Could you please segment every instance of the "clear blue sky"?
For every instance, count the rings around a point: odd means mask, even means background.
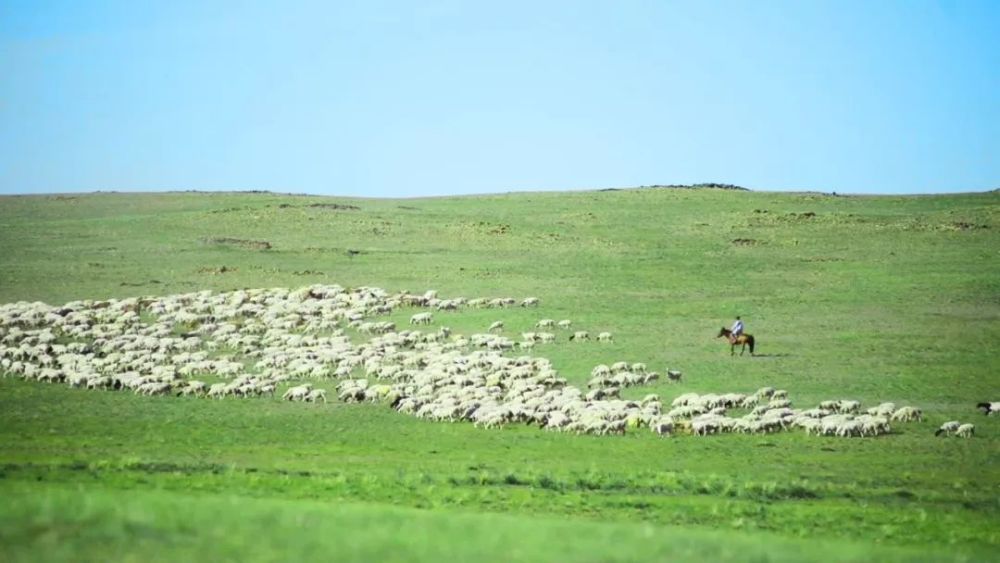
[[[1000,1],[717,1],[285,2],[2,0],[0,7],[0,193],[190,189],[251,189],[348,195],[397,196],[591,188],[708,181],[735,183],[755,189],[888,193],[976,191],[1000,187]]]

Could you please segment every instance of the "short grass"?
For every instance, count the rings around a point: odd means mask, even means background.
[[[1000,416],[988,420],[972,408],[981,400],[1000,400],[997,341],[1000,336],[1000,193],[923,197],[846,197],[697,190],[645,189],[406,200],[370,200],[258,194],[107,194],[0,198],[0,301],[96,298],[323,283],[440,291],[443,296],[539,296],[541,308],[438,313],[436,322],[468,334],[501,319],[515,335],[542,317],[572,319],[576,328],[615,333],[614,345],[560,343],[537,348],[569,379],[582,385],[592,365],[626,359],[684,371],[684,382],[630,390],[630,394],[749,391],[765,384],[788,389],[797,407],[837,397],[918,405],[928,418],[880,439],[820,439],[797,434],[658,439],[646,432],[606,438],[557,435],[524,426],[495,431],[422,421],[373,405],[305,405],[266,400],[226,401],[131,396],[0,379],[0,554],[21,559],[283,559],[331,553],[342,559],[495,559],[909,560],[994,559],[1000,538]],[[733,359],[715,333],[739,313],[757,338],[760,357]],[[937,424],[950,419],[975,422],[978,434],[971,440],[933,438]]]

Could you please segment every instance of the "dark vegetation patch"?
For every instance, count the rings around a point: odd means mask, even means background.
[[[736,185],[710,182],[709,183],[683,184],[656,185],[640,186],[640,188],[655,188],[678,189],[719,189],[728,190],[751,191],[747,188]]]
[[[989,229],[991,226],[984,224],[978,224],[962,221],[952,222],[949,226],[955,230],[964,231],[972,230]]]
[[[831,257],[808,257],[800,259],[804,262],[814,263],[831,262],[841,262],[845,260],[843,258]]]
[[[307,207],[333,210],[360,210],[360,207],[353,205],[346,204],[328,203],[314,203],[306,205]]]
[[[316,275],[325,275],[325,273],[320,271],[312,270],[308,270],[294,271],[293,270],[292,274],[297,276]]]
[[[491,235],[505,235],[510,233],[511,228],[509,224],[492,224],[488,222],[480,222],[475,225],[484,230]]]
[[[742,246],[755,246],[761,243],[755,239],[745,238],[736,238],[731,241],[733,245]]]
[[[218,214],[239,212],[252,211],[259,208],[248,206],[241,206],[237,207],[230,207],[212,210],[207,213],[214,214]]]
[[[147,285],[155,285],[163,283],[160,280],[152,279],[149,280],[144,282],[128,282],[124,281],[119,283],[119,287],[139,287]]]
[[[223,265],[219,267],[203,267],[198,269],[196,273],[208,273],[216,275],[234,272],[238,271],[240,269],[237,267],[230,267]]]
[[[226,237],[210,237],[202,239],[205,244],[211,244],[235,246],[247,249],[258,250],[268,250],[272,248],[271,242],[266,241],[262,241],[242,239]]]

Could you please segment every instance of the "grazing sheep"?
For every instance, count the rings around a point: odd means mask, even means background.
[[[564,330],[568,330],[571,328],[572,322],[571,320],[565,319],[564,320],[560,320],[557,324],[559,328]]]
[[[523,301],[519,304],[523,307],[530,307],[528,306],[537,307],[540,302],[539,298],[535,297],[529,297],[522,300]]]
[[[577,331],[569,337],[569,341],[577,341],[590,340],[590,334],[586,331]]]
[[[504,327],[503,321],[495,321],[489,326],[488,332],[499,332],[503,331]]]
[[[935,436],[939,436],[942,434],[953,434],[958,430],[961,425],[960,421],[949,421],[942,424],[939,429],[935,432]]]
[[[303,401],[308,402],[316,402],[321,399],[325,403],[327,402],[326,393],[325,389],[312,389],[307,393],[303,399]]]
[[[963,424],[956,429],[955,434],[956,436],[966,438],[970,438],[973,436],[975,428],[973,424],[965,423],[967,424]]]
[[[677,382],[681,381],[682,376],[682,372],[675,370],[668,369],[666,373],[667,375],[667,379],[672,382]]]
[[[991,416],[1000,414],[1000,402],[981,402],[977,404],[977,409],[983,409],[984,415]]]
[[[409,322],[411,325],[422,324],[430,324],[433,319],[432,313],[428,312],[423,312],[411,316]]]
[[[613,342],[613,337],[612,333],[608,332],[602,332],[598,334],[597,339],[598,342]]]
[[[674,430],[674,421],[666,417],[664,417],[650,423],[650,428],[652,432],[660,436],[669,436],[673,434]]]
[[[292,401],[299,400],[303,400],[308,396],[312,389],[312,385],[308,383],[302,385],[290,387],[282,396],[282,400],[287,400]]]
[[[904,406],[897,410],[891,417],[893,421],[905,422],[922,421],[923,419],[922,411],[918,408],[910,406]]]
[[[535,323],[535,328],[550,328],[555,326],[555,321],[551,319],[542,319]]]

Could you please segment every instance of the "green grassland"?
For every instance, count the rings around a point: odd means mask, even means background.
[[[619,437],[573,436],[516,425],[498,431],[420,420],[378,405],[309,405],[261,399],[215,401],[80,390],[0,378],[0,557],[6,560],[356,559],[363,560],[613,560],[668,559],[718,561],[997,560],[1000,543],[1000,417],[983,418],[974,404],[1000,398],[1000,193],[905,197],[762,193],[707,189],[632,189],[401,200],[330,198],[259,193],[100,194],[0,197],[0,302],[37,299],[54,305],[72,300],[327,283],[419,292],[436,288],[443,297],[540,297],[542,307],[436,313],[436,323],[468,335],[503,319],[510,334],[529,329],[538,318],[571,319],[577,329],[614,332],[614,344],[560,342],[536,347],[569,381],[583,386],[594,364],[625,360],[684,371],[683,381],[626,390],[629,397],[656,391],[667,401],[683,392],[748,392],[765,385],[787,389],[797,408],[839,397],[922,407],[926,421],[895,425],[893,435],[864,439],[818,438],[796,433],[659,438],[644,430]],[[758,340],[758,357],[733,358],[716,333],[739,313]],[[977,424],[973,439],[934,438],[938,424],[953,419]],[[402,326],[411,310],[388,316]]]

